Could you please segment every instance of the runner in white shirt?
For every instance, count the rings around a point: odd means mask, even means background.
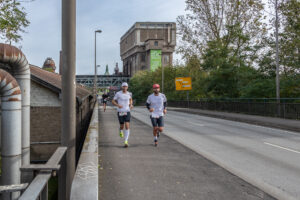
[[[153,87],[153,94],[149,95],[147,101],[146,100],[146,105],[148,109],[151,113],[150,117],[153,127],[154,145],[157,146],[158,144],[158,138],[161,132],[163,132],[164,125],[164,121],[163,117],[166,113],[166,106],[167,100],[165,95],[161,93],[160,92],[160,88],[159,84],[154,84]]]
[[[128,85],[125,81],[123,84],[122,82],[122,90],[116,93],[112,101],[113,104],[118,107],[117,109],[118,113],[118,117],[120,125],[120,137],[123,138],[125,133],[125,136],[124,147],[128,147],[128,141],[130,133],[130,118],[131,116],[130,111],[133,107],[132,94],[126,90],[128,90]],[[124,125],[125,123],[125,127],[124,134],[123,133]]]

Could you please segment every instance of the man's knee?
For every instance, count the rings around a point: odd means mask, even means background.
[[[163,132],[163,127],[160,127],[158,128],[159,132]]]
[[[127,122],[125,124],[125,128],[127,131],[130,127],[130,124],[131,123]]]

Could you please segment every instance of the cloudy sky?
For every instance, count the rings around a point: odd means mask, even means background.
[[[97,35],[97,63],[102,66],[97,72],[101,74],[104,73],[105,65],[109,64],[110,73],[112,73],[116,62],[119,62],[119,66],[123,66],[120,57],[120,51],[119,46],[120,38],[136,21],[165,21],[176,22],[177,16],[185,13],[185,0],[93,0],[77,0],[77,74],[92,74],[94,65],[94,31],[97,29],[102,29],[103,33]],[[15,46],[22,46],[22,50],[31,64],[41,66],[47,57],[52,57],[58,68],[59,60],[59,52],[61,48],[61,0],[35,0],[32,2],[28,2],[23,4],[28,14],[28,18],[31,22],[30,26],[26,29],[27,33],[23,34],[23,40]]]

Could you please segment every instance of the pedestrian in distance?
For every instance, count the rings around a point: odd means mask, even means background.
[[[131,116],[130,111],[133,107],[132,95],[128,90],[128,85],[125,81],[123,84],[122,82],[122,90],[116,93],[112,101],[113,105],[117,106],[117,111],[120,128],[119,134],[121,138],[123,138],[125,134],[124,143],[124,147],[128,147],[128,141],[130,133],[130,120]],[[124,128],[124,124],[125,126],[125,130],[123,130]]]
[[[167,112],[166,105],[167,107],[167,100],[165,95],[161,93],[160,92],[160,85],[158,84],[154,84],[153,87],[153,93],[147,97],[146,106],[151,114],[150,117],[152,124],[153,128],[154,144],[156,147],[158,144],[158,139],[160,135],[163,131],[164,125],[164,116]]]
[[[106,111],[106,107],[108,99],[109,96],[105,93],[102,95],[102,100],[104,112]]]

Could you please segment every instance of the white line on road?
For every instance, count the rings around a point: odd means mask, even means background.
[[[296,153],[300,154],[300,152],[295,150],[284,147],[277,145],[265,142],[263,143],[267,145],[268,145],[282,149]]]
[[[191,122],[188,121],[187,123],[198,126],[201,126],[202,127],[206,125],[202,124]]]

